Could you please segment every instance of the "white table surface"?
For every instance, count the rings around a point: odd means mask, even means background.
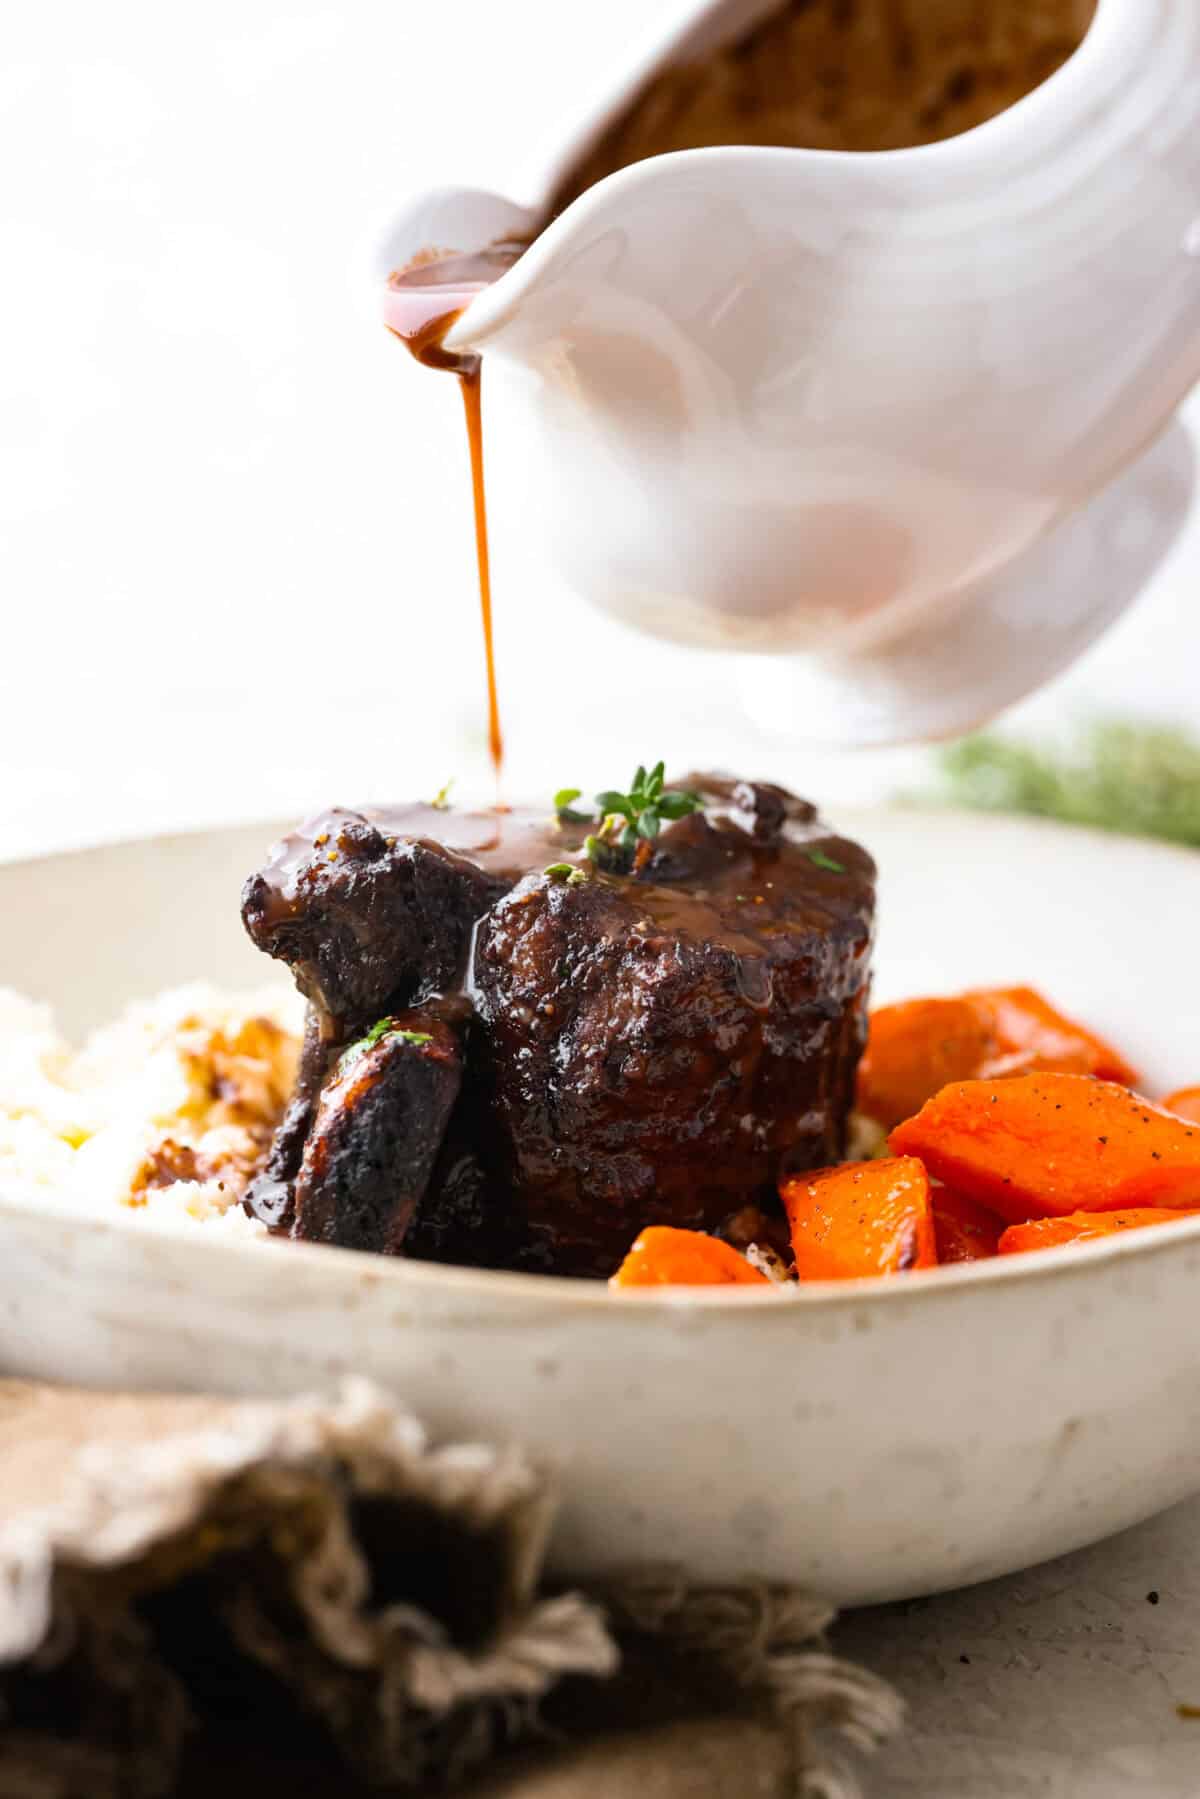
[[[893,1680],[911,1707],[910,1731],[873,1764],[867,1786],[871,1799],[1195,1799],[1200,1792],[1200,1720],[1180,1717],[1178,1706],[1200,1707],[1200,1501],[1191,1501],[1107,1543],[1006,1580],[904,1606],[859,1612],[838,1626],[837,1647]]]
[[[5,197],[5,279],[0,285],[0,586],[7,650],[0,662],[0,853],[11,856],[115,835],[302,810],[325,799],[431,791],[453,773],[469,788],[485,782],[480,662],[459,415],[445,384],[415,369],[363,316],[351,271],[373,221],[409,189],[459,179],[502,187],[556,135],[593,62],[649,16],[651,0],[569,9],[548,0],[464,1],[446,21],[420,0],[218,0],[189,15],[150,0],[22,8],[9,27],[0,79],[0,161]],[[897,1680],[913,1703],[914,1731],[877,1766],[872,1791],[889,1799],[1184,1799],[1200,1793],[1200,1723],[1180,1721],[1177,1703],[1200,1704],[1200,1504],[1183,1508],[1107,1546],[1011,1581],[846,1623],[842,1643]],[[920,771],[919,755],[813,755],[764,738],[730,698],[729,664],[644,643],[601,620],[552,583],[523,531],[520,479],[503,468],[503,415],[490,419],[499,643],[514,792],[611,781],[638,757],[750,765],[835,800],[875,798]],[[1200,663],[1200,519],[1195,513],[1141,603],[1077,668],[1020,710],[1014,723],[1051,727],[1090,709],[1119,709],[1193,723]]]

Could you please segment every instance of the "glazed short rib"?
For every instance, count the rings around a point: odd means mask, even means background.
[[[682,783],[703,805],[670,823],[628,863],[597,867],[582,848],[592,825],[531,812],[475,814],[422,806],[327,813],[284,840],[243,890],[243,919],[256,945],[289,965],[311,1008],[297,1092],[246,1204],[276,1230],[312,1240],[438,1259],[606,1277],[646,1223],[716,1230],[749,1204],[773,1208],[779,1173],[822,1166],[840,1157],[866,1025],[874,910],[874,864],[858,845],[830,833],[810,806],[774,786],[697,775]]]

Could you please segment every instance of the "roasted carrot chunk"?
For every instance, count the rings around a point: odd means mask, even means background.
[[[981,990],[969,996],[990,1009],[1003,1054],[1033,1057],[1036,1069],[1049,1072],[1080,1073],[1128,1086],[1139,1080],[1136,1071],[1111,1045],[1076,1021],[1067,1018],[1031,987],[1017,987],[1009,989]]]
[[[1162,1207],[1168,1209],[1200,1208],[1200,1130],[1117,1085],[1074,1074],[1040,1074],[1012,1079],[949,1085],[889,1136],[894,1153],[920,1157],[933,1176],[1014,1224],[1049,1215]]]
[[[994,1059],[998,1050],[991,1020],[972,998],[966,997],[921,999],[879,1008],[870,1017],[867,1045],[859,1066],[856,1104],[859,1111],[890,1129],[919,1110],[932,1094],[953,1081],[977,1077]]]
[[[910,1116],[946,1084],[967,1079],[1012,1077],[1038,1070],[1087,1074],[1128,1084],[1138,1078],[1117,1051],[1084,1027],[1068,1019],[1030,987],[973,991],[954,998],[917,1000],[879,1009],[871,1016],[868,1043],[859,1070],[857,1105],[859,1110],[890,1128]]]
[[[937,1258],[928,1178],[921,1162],[911,1157],[839,1166],[783,1180],[780,1189],[789,1220],[796,1271],[800,1280],[833,1280],[893,1274],[936,1265]]]
[[[1157,1209],[1141,1209],[1128,1211],[1095,1213],[1079,1212],[1062,1217],[1041,1219],[1009,1227],[1000,1238],[999,1251],[1001,1255],[1018,1254],[1052,1247],[1067,1246],[1108,1237],[1120,1233],[1178,1221],[1184,1217],[1196,1215],[1185,1211]]]
[[[999,1216],[946,1186],[933,1189],[931,1198],[938,1260],[939,1265],[968,1262],[995,1257],[1004,1225]]]
[[[1179,1117],[1194,1123],[1200,1123],[1200,1087],[1178,1089],[1162,1102],[1163,1109]]]
[[[661,1285],[769,1284],[765,1277],[731,1246],[704,1233],[668,1227],[649,1227],[642,1231],[609,1284],[618,1288]]]

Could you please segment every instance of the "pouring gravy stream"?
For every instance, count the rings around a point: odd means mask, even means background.
[[[480,603],[486,663],[489,749],[499,790],[503,758],[503,740],[497,688],[482,436],[481,359],[475,352],[457,353],[446,349],[444,339],[471,299],[512,267],[526,246],[522,243],[500,243],[473,254],[427,255],[389,277],[385,302],[385,323],[423,365],[457,375],[464,405],[471,472]]]

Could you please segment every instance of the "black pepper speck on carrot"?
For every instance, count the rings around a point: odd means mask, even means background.
[[[1200,1143],[1173,1114],[1141,1102],[1130,1108],[1128,1089],[1073,1074],[1018,1077],[998,1085],[964,1081],[947,1087],[890,1136],[893,1153],[920,1157],[933,1176],[1016,1224],[1031,1218],[1135,1208],[1200,1209]],[[1102,1136],[1087,1127],[1099,1113],[1107,1126]]]

